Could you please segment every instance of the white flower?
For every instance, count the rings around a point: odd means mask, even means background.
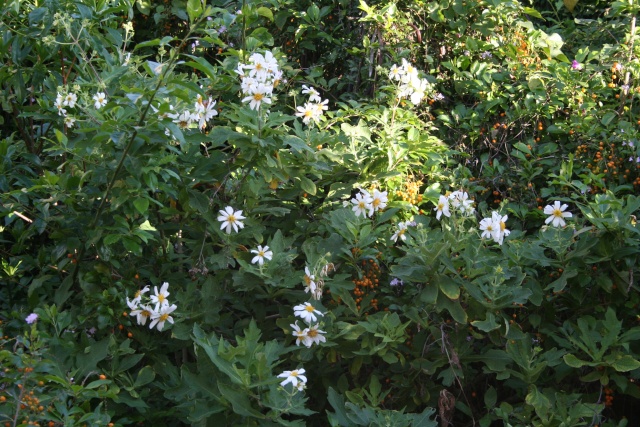
[[[160,307],[160,309],[155,311],[151,316],[152,321],[149,326],[151,330],[157,324],[158,331],[162,330],[166,321],[168,321],[172,324],[175,322],[170,314],[177,309],[177,306],[174,304],[170,306],[168,305]]]
[[[70,108],[74,108],[77,101],[77,95],[76,95],[73,93],[68,93],[64,98],[64,100],[63,105],[67,106]]]
[[[396,64],[394,64],[391,68],[388,76],[390,80],[400,80],[403,74],[404,74],[404,70]]]
[[[191,117],[193,120],[198,122],[198,126],[201,130],[205,128],[207,122],[219,113],[214,108],[217,101],[212,101],[211,97],[206,103],[202,103],[202,98],[198,95],[198,100],[195,105],[195,111]]]
[[[129,316],[135,316],[139,325],[145,325],[147,321],[152,315],[154,311],[152,307],[148,305],[144,305],[136,308],[130,312]]]
[[[163,307],[169,305],[167,298],[170,294],[168,291],[169,284],[168,282],[164,282],[161,287],[159,292],[157,286],[154,286],[154,293],[156,294],[150,296],[151,302],[156,304],[155,311],[159,310],[159,307]]]
[[[406,241],[406,237],[405,233],[408,227],[408,223],[406,222],[399,222],[397,225],[397,230],[390,239],[396,242],[399,237],[402,241]]]
[[[181,114],[168,114],[167,116],[173,119],[173,122],[177,124],[180,129],[188,129],[191,124],[193,120],[193,116],[189,111],[185,111]]]
[[[58,92],[54,105],[57,109],[60,116],[66,116],[67,112],[64,108],[64,100],[63,96],[59,93]]]
[[[305,293],[311,292],[312,294],[315,293],[317,286],[315,280],[315,276],[311,274],[310,270],[309,270],[308,266],[305,266],[305,275],[303,279],[304,280],[305,288]]]
[[[65,116],[64,120],[64,124],[69,128],[73,127],[76,120],[74,117],[70,116]]]
[[[356,216],[362,215],[363,217],[367,217],[367,210],[373,212],[372,202],[373,200],[369,193],[365,190],[361,189],[359,193],[354,197],[356,198],[351,199],[351,203],[354,205],[352,209],[355,212]]]
[[[94,106],[97,110],[101,108],[107,104],[107,101],[105,93],[101,92],[97,92],[93,97],[94,102],[95,100]]]
[[[230,235],[232,227],[237,233],[239,228],[241,229],[244,228],[244,224],[240,221],[246,218],[242,214],[242,210],[236,211],[230,206],[226,206],[224,210],[219,210],[219,215],[216,220],[223,222],[220,229],[225,229],[226,233]]]
[[[318,329],[320,325],[314,325],[302,331],[306,333],[307,339],[303,342],[307,347],[311,347],[314,343],[318,344],[321,342],[326,342],[326,339],[324,335],[326,332]]]
[[[300,382],[306,385],[307,379],[304,375],[305,371],[303,368],[291,371],[285,371],[277,376],[280,378],[286,378],[279,384],[284,387],[286,384],[291,383],[293,387],[298,388],[298,383]]]
[[[449,201],[448,198],[443,195],[440,195],[439,200],[434,211],[437,211],[436,217],[439,221],[443,213],[446,217],[450,217],[449,205]]]
[[[314,306],[307,302],[306,303],[294,306],[294,315],[303,319],[306,323],[316,322],[317,320],[316,314],[317,315],[321,316],[325,315],[314,307]]]
[[[479,226],[479,227],[482,232],[481,237],[484,238],[492,238],[494,233],[494,229],[498,227],[493,222],[491,218],[485,218],[480,221]]]
[[[298,117],[301,117],[304,124],[308,124],[315,117],[317,110],[316,105],[312,103],[308,102],[303,106],[299,106],[295,109],[298,111],[294,114]]]
[[[321,102],[321,98],[319,93],[315,88],[304,85],[302,85],[302,93],[304,94],[308,94],[309,96],[309,102]]]
[[[271,100],[269,96],[272,92],[273,88],[262,83],[259,83],[256,87],[252,87],[248,93],[248,96],[242,99],[242,102],[249,102],[250,108],[254,110],[258,110],[263,102],[271,105]]]
[[[371,197],[371,206],[373,211],[377,211],[381,210],[385,208],[388,202],[387,191],[381,192],[375,188]],[[371,212],[370,216],[373,214]]]
[[[296,344],[298,347],[301,342],[306,345],[307,340],[308,338],[307,333],[307,329],[301,330],[296,321],[294,324],[290,324],[290,325],[293,329],[292,333],[296,338]],[[311,345],[307,345],[308,348]]]
[[[128,298],[127,299],[127,304],[131,309],[135,309],[141,301],[142,296],[150,290],[149,286],[145,286],[143,289],[139,290],[135,293],[134,297],[130,302]]]
[[[450,203],[454,208],[459,210],[462,214],[467,215],[471,215],[475,210],[473,206],[474,200],[469,198],[468,192],[458,191],[453,191],[448,197]]]
[[[545,220],[545,224],[551,223],[555,227],[564,227],[566,224],[564,218],[568,218],[572,217],[572,213],[568,212],[563,212],[568,208],[568,204],[563,204],[559,201],[555,201],[553,206],[548,204],[544,209],[544,214],[551,215]]]
[[[494,211],[492,214],[492,221],[494,222],[495,226],[494,234],[493,235],[494,241],[500,245],[502,245],[504,237],[510,235],[510,230],[506,229],[506,223],[508,216],[506,215],[502,216],[497,212]]]
[[[253,264],[258,263],[259,265],[263,265],[264,263],[265,257],[267,260],[271,260],[273,255],[273,252],[269,250],[269,246],[265,246],[264,248],[260,245],[258,245],[256,249],[251,250],[251,253],[253,253],[257,255],[252,259],[251,263]]]

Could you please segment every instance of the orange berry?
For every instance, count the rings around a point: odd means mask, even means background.
[[[102,374],[100,374],[99,377],[100,380],[105,380],[107,379],[106,375]]]

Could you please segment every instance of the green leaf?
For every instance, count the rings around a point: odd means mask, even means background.
[[[140,387],[149,383],[154,380],[155,376],[155,372],[151,366],[144,366],[139,372],[134,384],[134,387]]]
[[[485,320],[481,321],[476,320],[471,322],[471,325],[485,332],[489,332],[500,328],[500,324],[496,320],[494,313],[488,312]]]
[[[248,397],[248,393],[239,391],[224,383],[218,382],[218,388],[220,392],[231,404],[235,413],[242,416],[258,418],[264,420],[265,416],[252,407]]]
[[[256,10],[257,14],[266,18],[273,22],[274,19],[273,14],[271,10],[268,8],[263,6],[261,7],[260,7]]]
[[[193,23],[198,19],[203,12],[202,1],[200,0],[187,0],[187,13],[189,17],[189,21]]]
[[[617,114],[615,112],[611,111],[610,111],[606,113],[605,113],[601,120],[602,125],[607,126],[617,117]]]
[[[537,389],[536,385],[531,385],[530,390],[525,399],[526,403],[534,407],[538,414],[538,410],[547,409],[551,409],[551,403],[547,397]]]
[[[149,201],[147,198],[143,197],[144,198],[138,198],[133,201],[133,204],[136,209],[140,214],[144,215],[148,210],[149,205]]]
[[[149,220],[145,220],[139,227],[140,230],[149,231],[156,231],[157,229],[153,226],[150,224]]]
[[[460,288],[458,284],[450,277],[445,275],[441,275],[437,277],[440,290],[450,299],[455,300],[459,298],[460,294]]]
[[[628,372],[640,368],[640,362],[629,355],[622,355],[624,356],[619,356],[612,362],[610,364],[616,371],[621,372]]]
[[[588,364],[588,362],[578,359],[575,355],[571,354],[565,354],[563,357],[564,362],[569,366],[575,368],[580,368]]]
[[[489,387],[485,393],[484,398],[485,407],[489,409],[494,407],[496,405],[497,401],[497,393],[496,389],[492,386],[489,386]]]
[[[300,179],[300,184],[303,191],[304,191],[310,195],[315,195],[316,193],[316,187],[315,183],[311,180],[303,176],[298,177],[299,181]]]
[[[214,333],[210,337],[206,337],[198,324],[194,324],[193,330],[194,338],[194,342],[205,350],[206,353],[209,358],[218,368],[222,372],[235,384],[242,385],[243,381],[241,377],[233,365],[233,364],[221,358],[218,353],[219,351],[220,342]]]
[[[544,20],[544,19],[540,13],[536,10],[530,7],[525,7],[523,10],[525,13],[536,18]]]

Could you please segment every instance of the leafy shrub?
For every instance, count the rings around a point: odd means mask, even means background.
[[[8,425],[400,425],[632,425],[640,371],[637,317],[639,174],[634,5],[615,4],[597,23],[626,41],[613,45],[606,35],[583,43],[580,17],[572,25],[560,16],[549,27],[550,13],[503,1],[365,3],[215,2],[211,5],[193,0],[163,4],[49,1],[38,5],[16,2],[3,6],[2,80],[2,269],[0,414]]]

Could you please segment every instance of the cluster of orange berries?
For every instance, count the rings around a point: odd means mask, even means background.
[[[405,190],[396,190],[396,196],[400,197],[404,201],[416,205],[422,202],[423,198],[422,194],[419,194],[420,188],[423,182],[419,180],[411,180],[411,179],[405,182]]]
[[[609,387],[604,387],[605,399],[605,406],[607,407],[611,407],[613,404],[614,397],[613,396],[613,390]]]
[[[627,162],[625,157],[621,156],[616,153],[616,146],[614,143],[606,144],[601,140],[593,157],[589,154],[590,150],[588,144],[582,144],[577,147],[575,152],[576,158],[588,158],[587,168],[595,174],[604,173],[611,179],[621,182],[630,182],[635,186],[640,186],[640,177],[637,173],[640,168],[640,163],[631,162]],[[608,180],[603,177],[603,181]]]
[[[357,309],[360,311],[363,298],[370,294],[375,296],[376,290],[379,286],[380,274],[380,268],[377,262],[372,259],[367,260],[363,260],[361,264],[363,273],[362,278],[353,280],[355,287],[353,291],[354,298],[357,305]],[[379,302],[377,298],[372,298],[370,304],[373,309],[377,311]]]

